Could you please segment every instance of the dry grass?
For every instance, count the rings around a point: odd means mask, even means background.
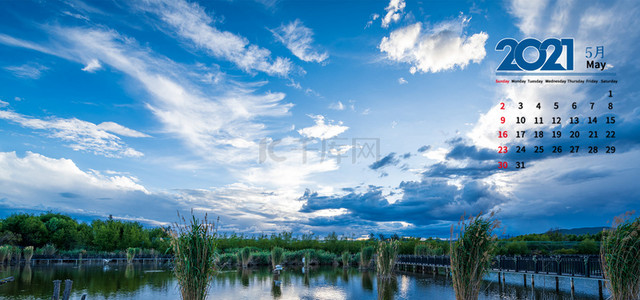
[[[478,299],[483,277],[489,267],[491,260],[491,254],[494,246],[493,242],[495,238],[493,231],[499,226],[499,222],[493,218],[493,213],[487,218],[483,218],[480,213],[477,217],[472,217],[466,222],[463,216],[458,224],[460,233],[456,240],[454,236],[454,226],[451,227],[451,236],[450,255],[452,280],[456,298],[458,300],[474,300]]]
[[[611,300],[621,300],[638,299],[640,294],[640,217],[630,221],[630,217],[634,212],[628,212],[620,217],[616,217],[611,230],[605,230],[603,233],[603,240],[601,246],[601,262],[605,278],[609,279],[607,286],[611,293]]]

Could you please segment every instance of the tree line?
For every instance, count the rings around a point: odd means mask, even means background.
[[[89,223],[79,222],[67,215],[50,212],[38,215],[17,213],[0,220],[0,245],[14,245],[22,248],[32,246],[41,249],[48,247],[63,251],[84,250],[98,252],[111,252],[124,251],[129,248],[153,249],[158,253],[167,253],[171,252],[167,228],[159,227],[146,227],[138,222],[126,221],[109,218],[105,220],[95,220]],[[430,238],[426,240],[416,237],[401,237],[396,234],[387,236],[371,233],[367,238],[357,239],[353,236],[340,236],[334,232],[323,237],[310,233],[295,235],[291,232],[284,231],[279,233],[250,235],[230,232],[220,232],[217,237],[217,251],[221,253],[233,253],[242,248],[249,247],[256,250],[269,251],[275,247],[283,248],[289,251],[298,251],[306,249],[315,249],[339,255],[345,252],[354,254],[366,247],[375,246],[378,241],[387,240],[398,241],[398,254],[442,255],[449,252],[449,241]],[[565,254],[597,254],[602,234],[564,235],[557,232],[550,231],[543,234],[528,234],[497,241],[495,255]]]

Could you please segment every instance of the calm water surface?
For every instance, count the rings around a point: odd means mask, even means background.
[[[212,284],[209,299],[376,299],[380,290],[380,297],[386,299],[455,299],[450,280],[445,276],[422,275],[402,273],[397,274],[395,282],[379,285],[374,272],[362,272],[354,268],[345,270],[341,268],[319,267],[304,271],[299,268],[286,269],[276,282],[268,268],[244,270],[226,270],[219,273]],[[88,294],[87,300],[108,299],[148,299],[153,300],[180,299],[176,281],[168,267],[145,265],[113,265],[106,267],[95,265],[76,266],[68,265],[56,265],[54,266],[0,267],[0,278],[14,276],[16,281],[0,286],[0,299],[51,299],[53,287],[52,280],[73,279],[73,295],[70,299],[79,299],[82,294]],[[576,294],[571,296],[569,279],[560,279],[561,292],[556,294],[554,277],[537,276],[535,289],[531,288],[529,275],[526,289],[523,285],[523,275],[507,276],[506,285],[497,284],[497,274],[490,274],[485,282],[485,289],[479,299],[599,299],[596,280],[576,280]]]

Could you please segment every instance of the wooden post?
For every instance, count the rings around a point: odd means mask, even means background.
[[[81,297],[81,300],[86,300],[86,298],[87,294],[83,294]]]
[[[559,292],[559,277],[556,276],[555,278],[556,284],[556,292]]]
[[[527,284],[526,278],[526,274],[523,274],[524,287],[526,288]]]
[[[72,280],[67,279],[66,281],[65,279],[65,288],[63,294],[63,300],[69,300],[70,294],[71,294],[72,282],[73,284]]]
[[[598,280],[599,295],[599,299],[601,299],[602,300],[603,298],[602,280]]]
[[[531,281],[532,287],[535,287],[535,278],[533,273],[531,276]]]
[[[54,285],[54,289],[53,294],[51,299],[54,300],[59,300],[60,292],[60,290],[61,280],[55,280],[53,281]]]
[[[504,285],[505,283],[505,272],[502,273],[502,279]]]
[[[571,277],[571,291],[572,297],[573,297],[575,290],[574,283],[574,279],[575,278]]]

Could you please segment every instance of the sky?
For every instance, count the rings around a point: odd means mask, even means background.
[[[19,212],[60,212],[82,220],[113,218],[162,227],[177,220],[177,213],[220,216],[220,230],[250,234],[289,231],[322,235],[331,232],[352,236],[379,233],[444,238],[463,215],[496,213],[505,234],[544,232],[551,228],[605,226],[614,216],[640,208],[640,147],[639,56],[635,53],[640,43],[640,4],[636,1],[316,1],[240,0],[194,2],[190,0],[72,1],[4,1],[0,17],[0,217]],[[576,79],[605,79],[585,68],[586,47],[604,46],[607,73],[615,73],[616,84],[498,84],[497,79],[567,79],[549,75],[499,77],[495,72],[507,52],[495,50],[497,42],[508,37],[518,41],[530,37],[542,40],[552,37],[574,39],[575,71],[590,73]],[[498,140],[497,132],[508,128],[498,122],[501,115],[512,121],[521,114],[530,120],[522,129],[545,130],[546,138],[521,140]],[[563,124],[532,125],[533,117],[563,116]],[[567,124],[572,115],[585,119],[592,115],[601,117],[599,124]],[[588,111],[588,102],[614,102],[615,109]],[[570,130],[581,130],[582,138],[574,141],[567,136]],[[513,152],[515,144],[529,146],[526,155]],[[588,141],[587,130],[598,130],[601,138]],[[603,138],[605,129],[615,128],[616,139]],[[551,130],[563,130],[563,139],[551,139]],[[603,116],[616,116],[616,125],[604,124]],[[600,146],[599,154],[585,153],[588,145]],[[507,154],[496,153],[500,144],[511,147]],[[550,153],[553,145],[563,145],[564,153]],[[533,154],[534,145],[545,146],[544,154]],[[606,145],[617,147],[614,154],[602,153]],[[568,153],[571,145],[584,147],[579,153]],[[526,161],[526,169],[515,169],[515,161]],[[497,168],[502,159],[510,162],[507,170]],[[547,109],[535,111],[533,102],[539,102]],[[525,60],[537,56],[525,49]],[[559,110],[550,109],[554,102],[562,103]],[[528,105],[518,112],[518,101]],[[580,109],[569,108],[574,101]]]

